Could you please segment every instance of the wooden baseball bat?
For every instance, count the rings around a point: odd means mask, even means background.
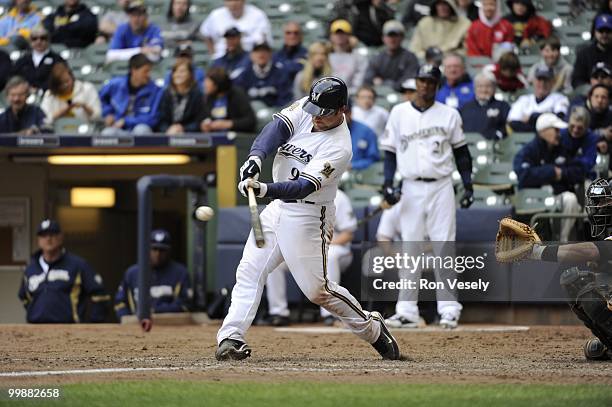
[[[247,188],[248,193],[248,197],[250,214],[252,227],[253,229],[257,247],[261,248],[265,246],[265,241],[262,228],[258,210],[256,198],[252,187]]]

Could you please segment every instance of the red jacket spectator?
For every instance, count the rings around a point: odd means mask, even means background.
[[[494,75],[497,82],[498,88],[504,92],[514,92],[520,89],[527,87],[528,83],[521,70],[519,58],[512,52],[507,52],[501,56],[496,64],[493,64],[483,67],[483,72],[488,72]]]
[[[536,9],[531,0],[507,0],[507,4],[511,12],[504,17],[513,25],[515,38],[515,44],[521,46],[529,46],[537,41],[548,37],[552,31],[552,27],[550,22],[544,18],[536,14]]]
[[[467,56],[486,56],[491,57],[494,45],[501,43],[514,41],[514,30],[512,24],[508,21],[502,18],[500,10],[502,5],[496,0],[483,0],[482,5],[479,10],[479,18],[472,23],[467,33],[466,40]]]

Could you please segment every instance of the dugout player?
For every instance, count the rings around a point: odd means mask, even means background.
[[[585,207],[591,227],[591,235],[600,241],[587,242],[559,245],[534,244],[529,259],[582,265],[586,264],[588,271],[573,267],[563,272],[561,276],[561,284],[568,292],[570,308],[578,317],[593,333],[596,337],[586,341],[583,348],[585,357],[590,360],[612,360],[612,200],[612,185],[606,179],[600,178],[591,183],[585,192]]]
[[[27,321],[31,323],[60,323],[103,322],[105,318],[106,308],[111,298],[104,289],[101,276],[93,271],[89,264],[83,259],[67,251],[63,245],[64,238],[59,224],[56,220],[45,219],[39,224],[37,232],[39,250],[34,254],[25,270],[18,296],[25,304]]]
[[[187,269],[183,264],[174,261],[170,259],[171,241],[171,236],[165,229],[158,229],[151,232],[150,243],[151,247],[150,254],[150,259],[152,270],[151,285],[150,289],[153,312],[160,313],[187,312],[192,298],[192,292]],[[128,268],[116,294],[115,301],[115,311],[119,321],[125,315],[131,315],[136,313],[137,307],[136,299],[138,298],[138,276],[139,272],[138,265],[134,264]]]
[[[241,180],[238,187],[243,196],[247,194],[246,187],[252,187],[259,198],[274,199],[261,213],[261,223],[266,245],[258,249],[252,230],[246,243],[241,261],[237,269],[230,309],[217,335],[218,346],[215,357],[219,360],[240,360],[249,357],[252,351],[245,342],[245,335],[255,316],[267,275],[284,261],[300,288],[311,301],[325,308],[339,319],[355,334],[372,345],[384,359],[400,359],[398,344],[386,327],[382,316],[377,312],[363,311],[359,303],[347,290],[328,278],[327,269],[328,250],[333,234],[335,208],[333,204],[341,174],[349,167],[351,159],[351,139],[344,115],[347,107],[348,95],[346,83],[335,77],[323,77],[313,84],[307,97],[302,98],[275,115],[272,121],[267,124],[253,143],[249,158],[241,168]],[[258,181],[262,161],[274,153],[273,182],[267,183]]]
[[[465,191],[460,203],[462,208],[467,208],[473,203],[473,191],[471,178],[472,166],[471,158],[462,129],[462,120],[457,110],[435,101],[436,92],[440,84],[441,73],[438,67],[424,64],[419,70],[416,79],[416,97],[414,101],[398,104],[391,111],[384,134],[380,141],[381,149],[385,151],[383,193],[385,202],[390,205],[398,204],[398,197],[393,186],[393,178],[397,168],[403,179],[401,188],[403,197],[399,202],[401,209],[400,224],[402,241],[423,242],[428,235],[432,242],[454,242],[456,229],[455,216],[455,201],[451,175],[456,165],[462,179]],[[396,305],[396,313],[386,321],[389,326],[397,328],[415,326],[419,321],[419,311],[417,305],[418,290],[400,291],[400,297]],[[441,326],[447,328],[457,327],[462,307],[456,299],[456,293],[446,287],[437,291],[437,305]],[[435,248],[436,254],[449,249],[448,244]],[[410,277],[419,280],[422,270],[416,270]],[[436,269],[436,280],[443,281],[440,270]]]

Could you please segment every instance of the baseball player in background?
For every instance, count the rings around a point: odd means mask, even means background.
[[[349,198],[343,191],[338,189],[334,200],[335,214],[334,232],[328,250],[327,273],[328,279],[339,284],[341,273],[349,267],[353,259],[351,248],[351,242],[357,226],[357,221]],[[286,292],[286,271],[288,271],[286,264],[282,263],[279,267],[269,274],[266,283],[266,292],[269,308],[270,321],[272,325],[287,325],[289,321],[289,311]],[[325,325],[332,326],[337,319],[325,308],[320,307],[320,313]]]
[[[284,261],[300,288],[311,301],[325,308],[344,323],[356,335],[371,344],[384,359],[399,360],[400,354],[397,342],[389,332],[380,313],[364,311],[358,301],[344,288],[328,278],[328,250],[333,234],[335,208],[334,201],[340,176],[349,167],[352,154],[350,133],[344,117],[347,106],[348,94],[346,84],[336,77],[323,77],[313,84],[308,96],[299,100],[275,115],[272,121],[265,126],[252,145],[249,159],[241,168],[240,192],[246,196],[249,186],[259,198],[274,199],[261,213],[261,223],[266,243],[264,247],[258,249],[252,230],[246,243],[241,261],[238,267],[229,310],[217,335],[218,346],[215,357],[219,360],[240,360],[250,356],[251,350],[245,342],[245,335],[255,316],[267,276]],[[262,161],[274,153],[273,183],[266,183],[258,181]]]
[[[402,197],[399,203],[401,208],[400,225],[402,241],[423,242],[428,235],[432,242],[454,242],[456,229],[454,192],[451,177],[456,164],[462,179],[465,191],[460,203],[463,208],[468,208],[473,201],[473,191],[471,179],[472,161],[462,129],[462,120],[457,110],[435,101],[435,95],[440,83],[441,73],[438,67],[424,64],[419,70],[416,79],[416,97],[414,101],[398,104],[392,110],[380,145],[385,152],[383,193],[385,202],[392,206],[399,201],[393,185],[393,178],[397,168],[402,178]],[[417,306],[418,290],[406,290],[400,292],[395,314],[386,321],[390,327],[411,327],[419,323],[419,311]],[[438,289],[437,294],[441,326],[447,328],[457,327],[462,307],[456,299],[456,294],[445,285],[445,289]],[[418,280],[422,270],[416,270],[410,277]],[[436,279],[441,282],[441,270],[436,269]],[[434,251],[448,250],[448,244],[441,249],[434,246]]]

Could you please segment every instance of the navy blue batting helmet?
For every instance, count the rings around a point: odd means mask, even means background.
[[[308,99],[303,106],[304,111],[314,116],[326,116],[334,114],[340,108],[347,105],[348,99],[348,90],[346,84],[340,78],[334,77],[323,77],[315,82],[311,87]]]
[[[439,83],[441,79],[441,72],[439,68],[433,65],[429,64],[425,64],[420,67],[416,76],[417,79],[432,79]]]

